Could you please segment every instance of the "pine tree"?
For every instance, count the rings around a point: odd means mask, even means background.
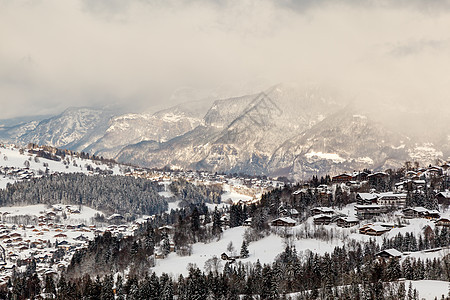
[[[240,257],[243,258],[247,258],[249,255],[248,246],[247,248],[247,244],[244,239],[241,246],[240,255]]]

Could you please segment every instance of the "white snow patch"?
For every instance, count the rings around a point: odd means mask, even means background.
[[[372,160],[370,157],[360,157],[356,159],[357,162],[365,164],[370,164],[370,165],[374,164],[373,158]]]
[[[322,159],[331,160],[336,163],[341,163],[346,161],[345,159],[339,156],[339,154],[331,153],[316,152],[312,151],[304,155],[309,159]]]

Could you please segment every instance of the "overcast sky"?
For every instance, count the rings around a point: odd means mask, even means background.
[[[314,82],[341,88],[361,102],[386,101],[419,109],[425,106],[449,108],[450,72],[450,5],[448,1],[422,0],[389,1],[263,0],[197,0],[47,0],[0,0],[0,119],[22,115],[56,113],[69,106],[94,105],[125,105],[136,111],[179,102],[186,99],[213,96],[219,97],[253,91],[281,82]]]

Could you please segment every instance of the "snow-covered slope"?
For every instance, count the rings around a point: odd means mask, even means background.
[[[100,170],[107,170],[117,175],[121,173],[119,165],[109,166],[96,161],[72,157],[68,157],[64,160],[58,161],[47,159],[28,153],[26,149],[22,152],[19,148],[9,146],[5,146],[0,148],[0,188],[6,187],[7,183],[12,183],[21,179],[24,174],[32,174],[32,176],[39,176],[39,174],[45,172],[52,173],[56,172],[63,173],[74,173],[79,172],[87,174],[92,173],[88,169],[88,164],[96,170],[97,166]],[[25,168],[27,164],[29,168]]]
[[[10,131],[9,136],[11,141],[25,145],[29,143],[34,143],[40,145],[48,145],[56,147],[69,149],[77,151],[81,151],[100,137],[105,130],[106,125],[108,121],[112,116],[112,112],[97,109],[87,108],[69,108],[59,115],[43,120],[37,124],[31,122],[21,126],[20,130]]]
[[[187,132],[195,128],[202,122],[201,117],[202,110],[192,111],[190,104],[180,105],[152,114],[127,114],[118,116],[111,119],[103,136],[85,149],[85,151],[106,157],[114,157],[123,148],[128,145],[138,143],[142,141],[164,142]],[[195,108],[195,103],[191,105]]]
[[[118,161],[130,162],[151,167],[163,167],[168,165],[174,167],[204,169],[213,171],[240,172],[251,174],[264,174],[267,170],[267,164],[273,152],[282,143],[304,129],[309,128],[333,112],[339,105],[332,101],[332,97],[314,87],[301,87],[280,85],[259,94],[216,101],[204,117],[204,123],[191,131],[164,143],[141,143],[124,148],[117,156]]]

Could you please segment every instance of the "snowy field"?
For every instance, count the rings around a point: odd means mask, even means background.
[[[112,170],[115,175],[120,174],[120,169],[118,165],[111,169],[106,165],[80,158],[70,157],[70,164],[64,165],[62,161],[49,160],[38,156],[38,162],[35,161],[36,155],[28,153],[26,148],[24,154],[20,154],[18,148],[13,148],[9,147],[5,148],[0,147],[0,167],[7,167],[24,168],[25,161],[28,160],[30,164],[30,170],[40,171],[39,170],[45,171],[44,163],[48,163],[48,167],[51,172],[71,173],[80,172],[88,174],[89,173],[86,167],[86,164],[90,164],[94,169],[98,167],[103,170]],[[77,166],[72,165],[74,160],[76,162]]]
[[[192,246],[193,255],[184,257],[179,256],[175,253],[170,253],[166,259],[156,260],[156,265],[152,270],[157,274],[167,273],[175,277],[181,274],[184,276],[188,274],[188,268],[190,264],[196,264],[200,269],[204,270],[205,261],[215,256],[219,258],[223,252],[228,253],[227,248],[228,244],[232,242],[234,249],[234,255],[239,255],[244,233],[247,227],[242,226],[229,229],[224,231],[222,237],[219,241],[207,244],[201,243],[197,243]],[[254,263],[258,260],[262,263],[272,263],[279,254],[284,251],[286,244],[284,239],[276,235],[270,235],[258,241],[253,242],[249,244],[248,248],[250,256],[248,258],[239,260],[244,263],[249,262]],[[333,251],[334,247],[343,243],[339,241],[329,243],[322,241],[310,239],[303,240],[291,241],[291,245],[295,245],[298,253],[309,251],[321,254]],[[225,262],[221,260],[223,268]]]

